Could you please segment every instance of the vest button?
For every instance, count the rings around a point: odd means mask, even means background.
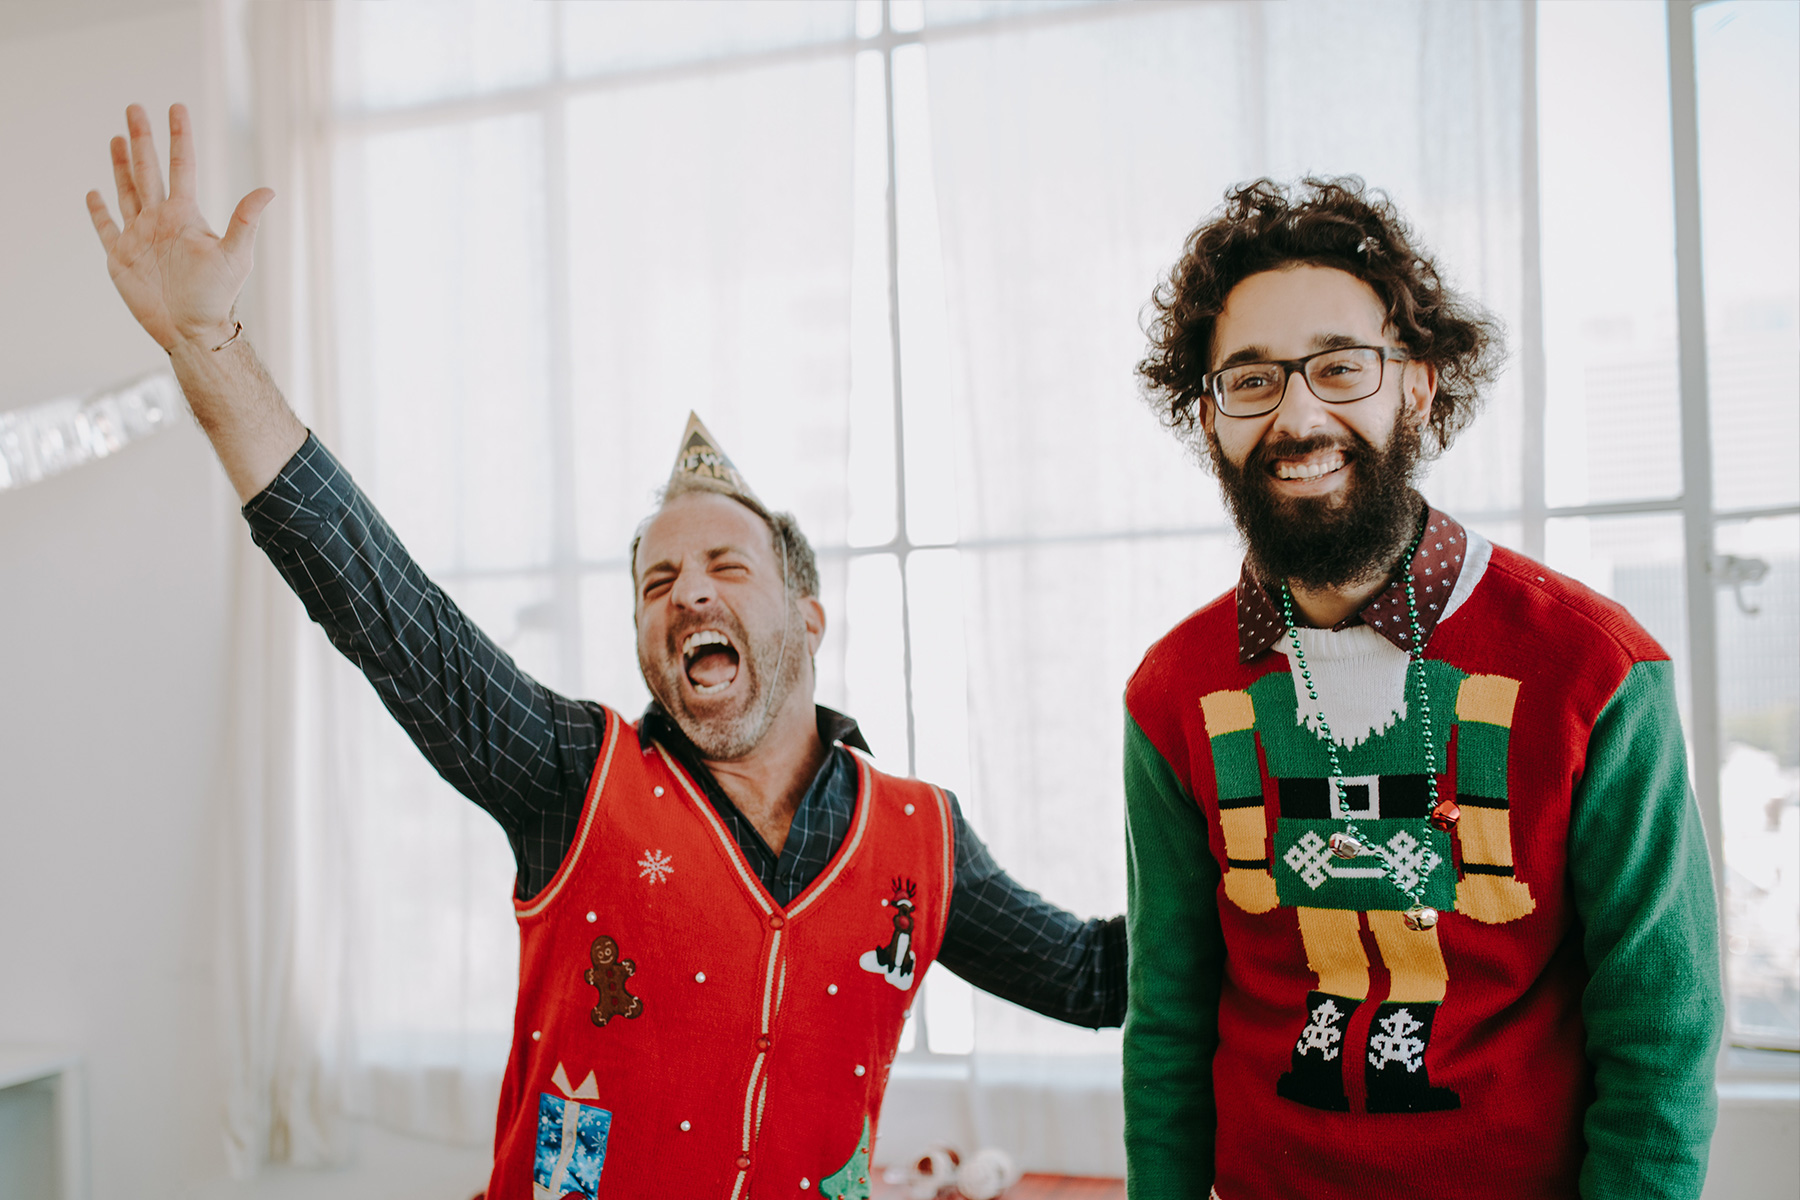
[[[679,1127],[681,1131],[686,1132],[691,1130],[691,1122],[687,1120],[680,1121]]]
[[[759,1051],[767,1051],[771,1045],[771,1039],[767,1034],[758,1036],[755,1043],[756,1047]]]
[[[911,802],[904,805],[903,812],[909,816],[914,814],[915,810],[915,806]]]
[[[860,1077],[866,1074],[866,1067],[861,1064],[857,1064],[854,1069],[854,1074],[859,1077]]]
[[[657,785],[653,789],[654,796],[661,797],[665,794],[665,790],[661,785]]]
[[[777,930],[782,929],[786,923],[784,917],[779,914],[774,914],[769,917],[769,928]]]
[[[749,1169],[751,1162],[750,1155],[742,1154],[736,1158],[735,1163],[737,1167],[740,1171]]]

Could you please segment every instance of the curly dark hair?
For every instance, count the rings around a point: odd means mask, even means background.
[[[1353,177],[1306,178],[1288,187],[1265,177],[1227,190],[1224,203],[1187,237],[1181,258],[1153,294],[1149,352],[1137,367],[1147,398],[1165,425],[1196,448],[1203,444],[1205,412],[1211,398],[1202,383],[1209,370],[1213,327],[1233,287],[1254,274],[1291,265],[1338,267],[1367,283],[1375,291],[1403,348],[1438,371],[1438,389],[1427,421],[1430,455],[1443,451],[1474,417],[1504,358],[1503,329],[1497,318],[1447,286],[1388,196]]]

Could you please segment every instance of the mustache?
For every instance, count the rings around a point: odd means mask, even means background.
[[[1245,469],[1268,466],[1274,459],[1297,458],[1323,450],[1336,449],[1344,454],[1347,461],[1361,456],[1372,448],[1364,439],[1352,432],[1341,435],[1318,434],[1303,438],[1287,437],[1276,441],[1259,443],[1246,458]]]

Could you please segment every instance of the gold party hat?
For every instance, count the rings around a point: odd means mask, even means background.
[[[729,491],[761,503],[729,457],[719,446],[716,440],[694,412],[690,412],[667,488],[669,495],[677,494],[691,483],[712,489]]]

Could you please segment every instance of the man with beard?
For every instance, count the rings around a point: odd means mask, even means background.
[[[1462,527],[1412,490],[1417,464],[1466,426],[1501,357],[1496,323],[1448,289],[1391,204],[1353,180],[1307,180],[1291,189],[1263,180],[1237,188],[1193,234],[1155,303],[1151,350],[1139,368],[1158,413],[1213,466],[1248,550],[1238,586],[1183,622],[1149,650],[1127,689],[1127,777],[1132,985],[1125,1046],[1127,1145],[1133,1198],[1218,1196],[1694,1197],[1702,1186],[1715,1105],[1711,1075],[1721,1019],[1714,892],[1700,822],[1689,792],[1669,658],[1618,605]]]
[[[981,988],[1058,1019],[1094,1027],[1120,1024],[1125,1008],[1124,918],[1081,921],[1020,886],[997,866],[946,791],[879,772],[845,747],[867,749],[852,719],[813,704],[813,656],[826,629],[813,552],[791,516],[769,512],[697,419],[691,419],[665,494],[631,546],[638,661],[655,700],[635,725],[602,705],[565,698],[526,675],[425,576],[350,477],[290,411],[230,314],[249,270],[255,223],[273,194],[263,188],[242,200],[223,239],[214,237],[196,208],[193,141],[185,108],[171,109],[171,188],[165,194],[146,113],[134,105],[112,150],[123,228],[95,192],[87,199],[115,284],[135,317],[168,352],[187,398],[241,498],[254,538],[442,776],[500,821],[516,853],[521,965],[514,1038],[497,1120],[491,1199],[584,1196],[868,1196],[869,1153],[886,1079],[919,980],[934,958]]]

